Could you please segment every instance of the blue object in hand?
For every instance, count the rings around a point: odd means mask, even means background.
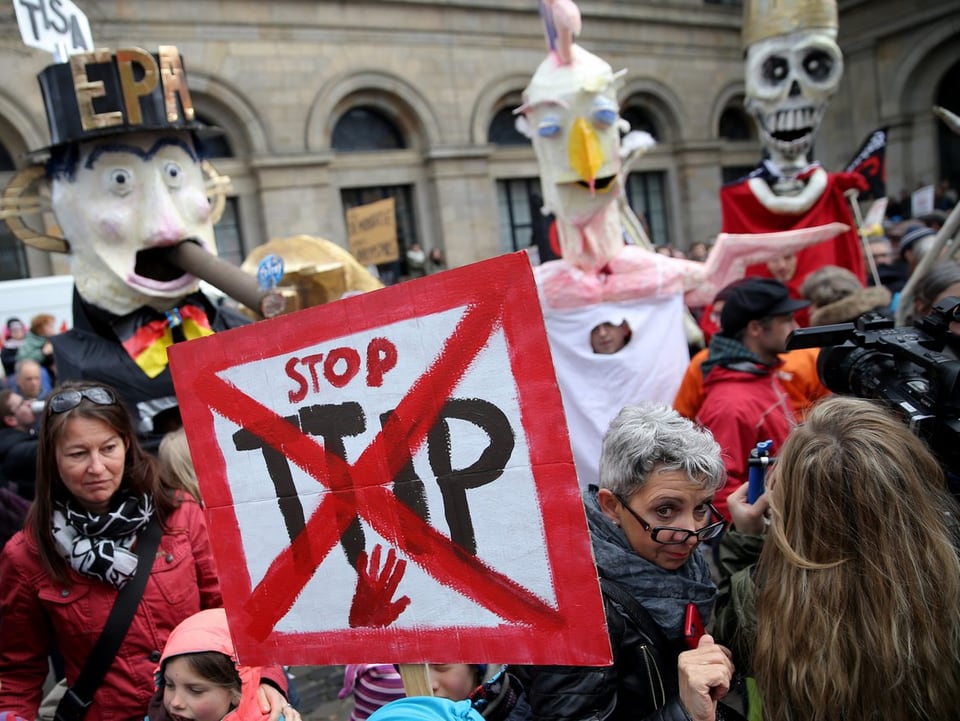
[[[748,503],[753,504],[765,492],[765,477],[768,467],[771,462],[770,453],[772,446],[772,439],[757,444],[750,454],[748,478]]]

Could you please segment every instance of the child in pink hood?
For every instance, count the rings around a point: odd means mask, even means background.
[[[224,609],[207,609],[188,617],[171,632],[164,649],[157,674],[157,693],[150,706],[149,721],[264,721],[267,717],[261,710],[257,695],[262,676],[262,668],[238,664]],[[284,707],[281,718],[285,721],[301,721],[300,714],[289,705]]]

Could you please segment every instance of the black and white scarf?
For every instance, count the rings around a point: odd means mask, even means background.
[[[94,514],[77,507],[73,501],[56,505],[53,516],[53,537],[62,556],[77,572],[110,584],[120,589],[133,577],[137,566],[137,556],[130,549],[141,531],[149,522],[154,512],[154,506],[151,498],[146,495],[126,497],[116,509],[102,514]]]

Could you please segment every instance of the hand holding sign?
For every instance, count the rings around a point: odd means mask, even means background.
[[[381,572],[380,563],[382,544],[375,544],[368,568],[366,551],[362,551],[359,556],[358,567],[357,587],[350,610],[349,623],[351,627],[383,627],[392,624],[410,604],[409,596],[403,596],[393,602],[392,599],[403,576],[406,566],[406,560],[397,560],[395,549],[391,548],[388,553],[386,561]]]

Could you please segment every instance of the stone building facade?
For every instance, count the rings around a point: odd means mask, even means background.
[[[536,0],[164,0],[81,0],[97,46],[155,49],[162,44],[176,44],[184,57],[194,103],[201,118],[225,130],[224,142],[211,147],[216,167],[233,178],[228,212],[217,230],[221,254],[236,262],[267,239],[304,233],[346,244],[346,209],[388,196],[397,198],[400,242],[440,248],[453,267],[528,246],[536,223],[537,167],[530,144],[513,130],[512,109],[546,51]],[[646,216],[654,242],[682,247],[714,237],[720,224],[718,187],[758,161],[761,147],[740,106],[744,90],[739,5],[728,0],[578,0],[584,21],[580,44],[627,72],[621,97],[623,113],[635,127],[652,131],[659,144],[639,162],[627,188],[631,205]],[[840,0],[840,42],[847,63],[842,90],[830,105],[814,154],[828,169],[840,169],[872,129],[891,127],[888,172],[891,193],[950,177],[960,186],[960,147],[929,111],[936,102],[960,112],[960,6],[953,0],[902,3],[897,0]],[[0,11],[0,63],[6,70],[0,89],[0,184],[25,163],[24,153],[49,142],[36,75],[52,58],[22,44],[11,4]],[[6,233],[0,243],[0,279],[68,272],[63,259],[21,247]]]

